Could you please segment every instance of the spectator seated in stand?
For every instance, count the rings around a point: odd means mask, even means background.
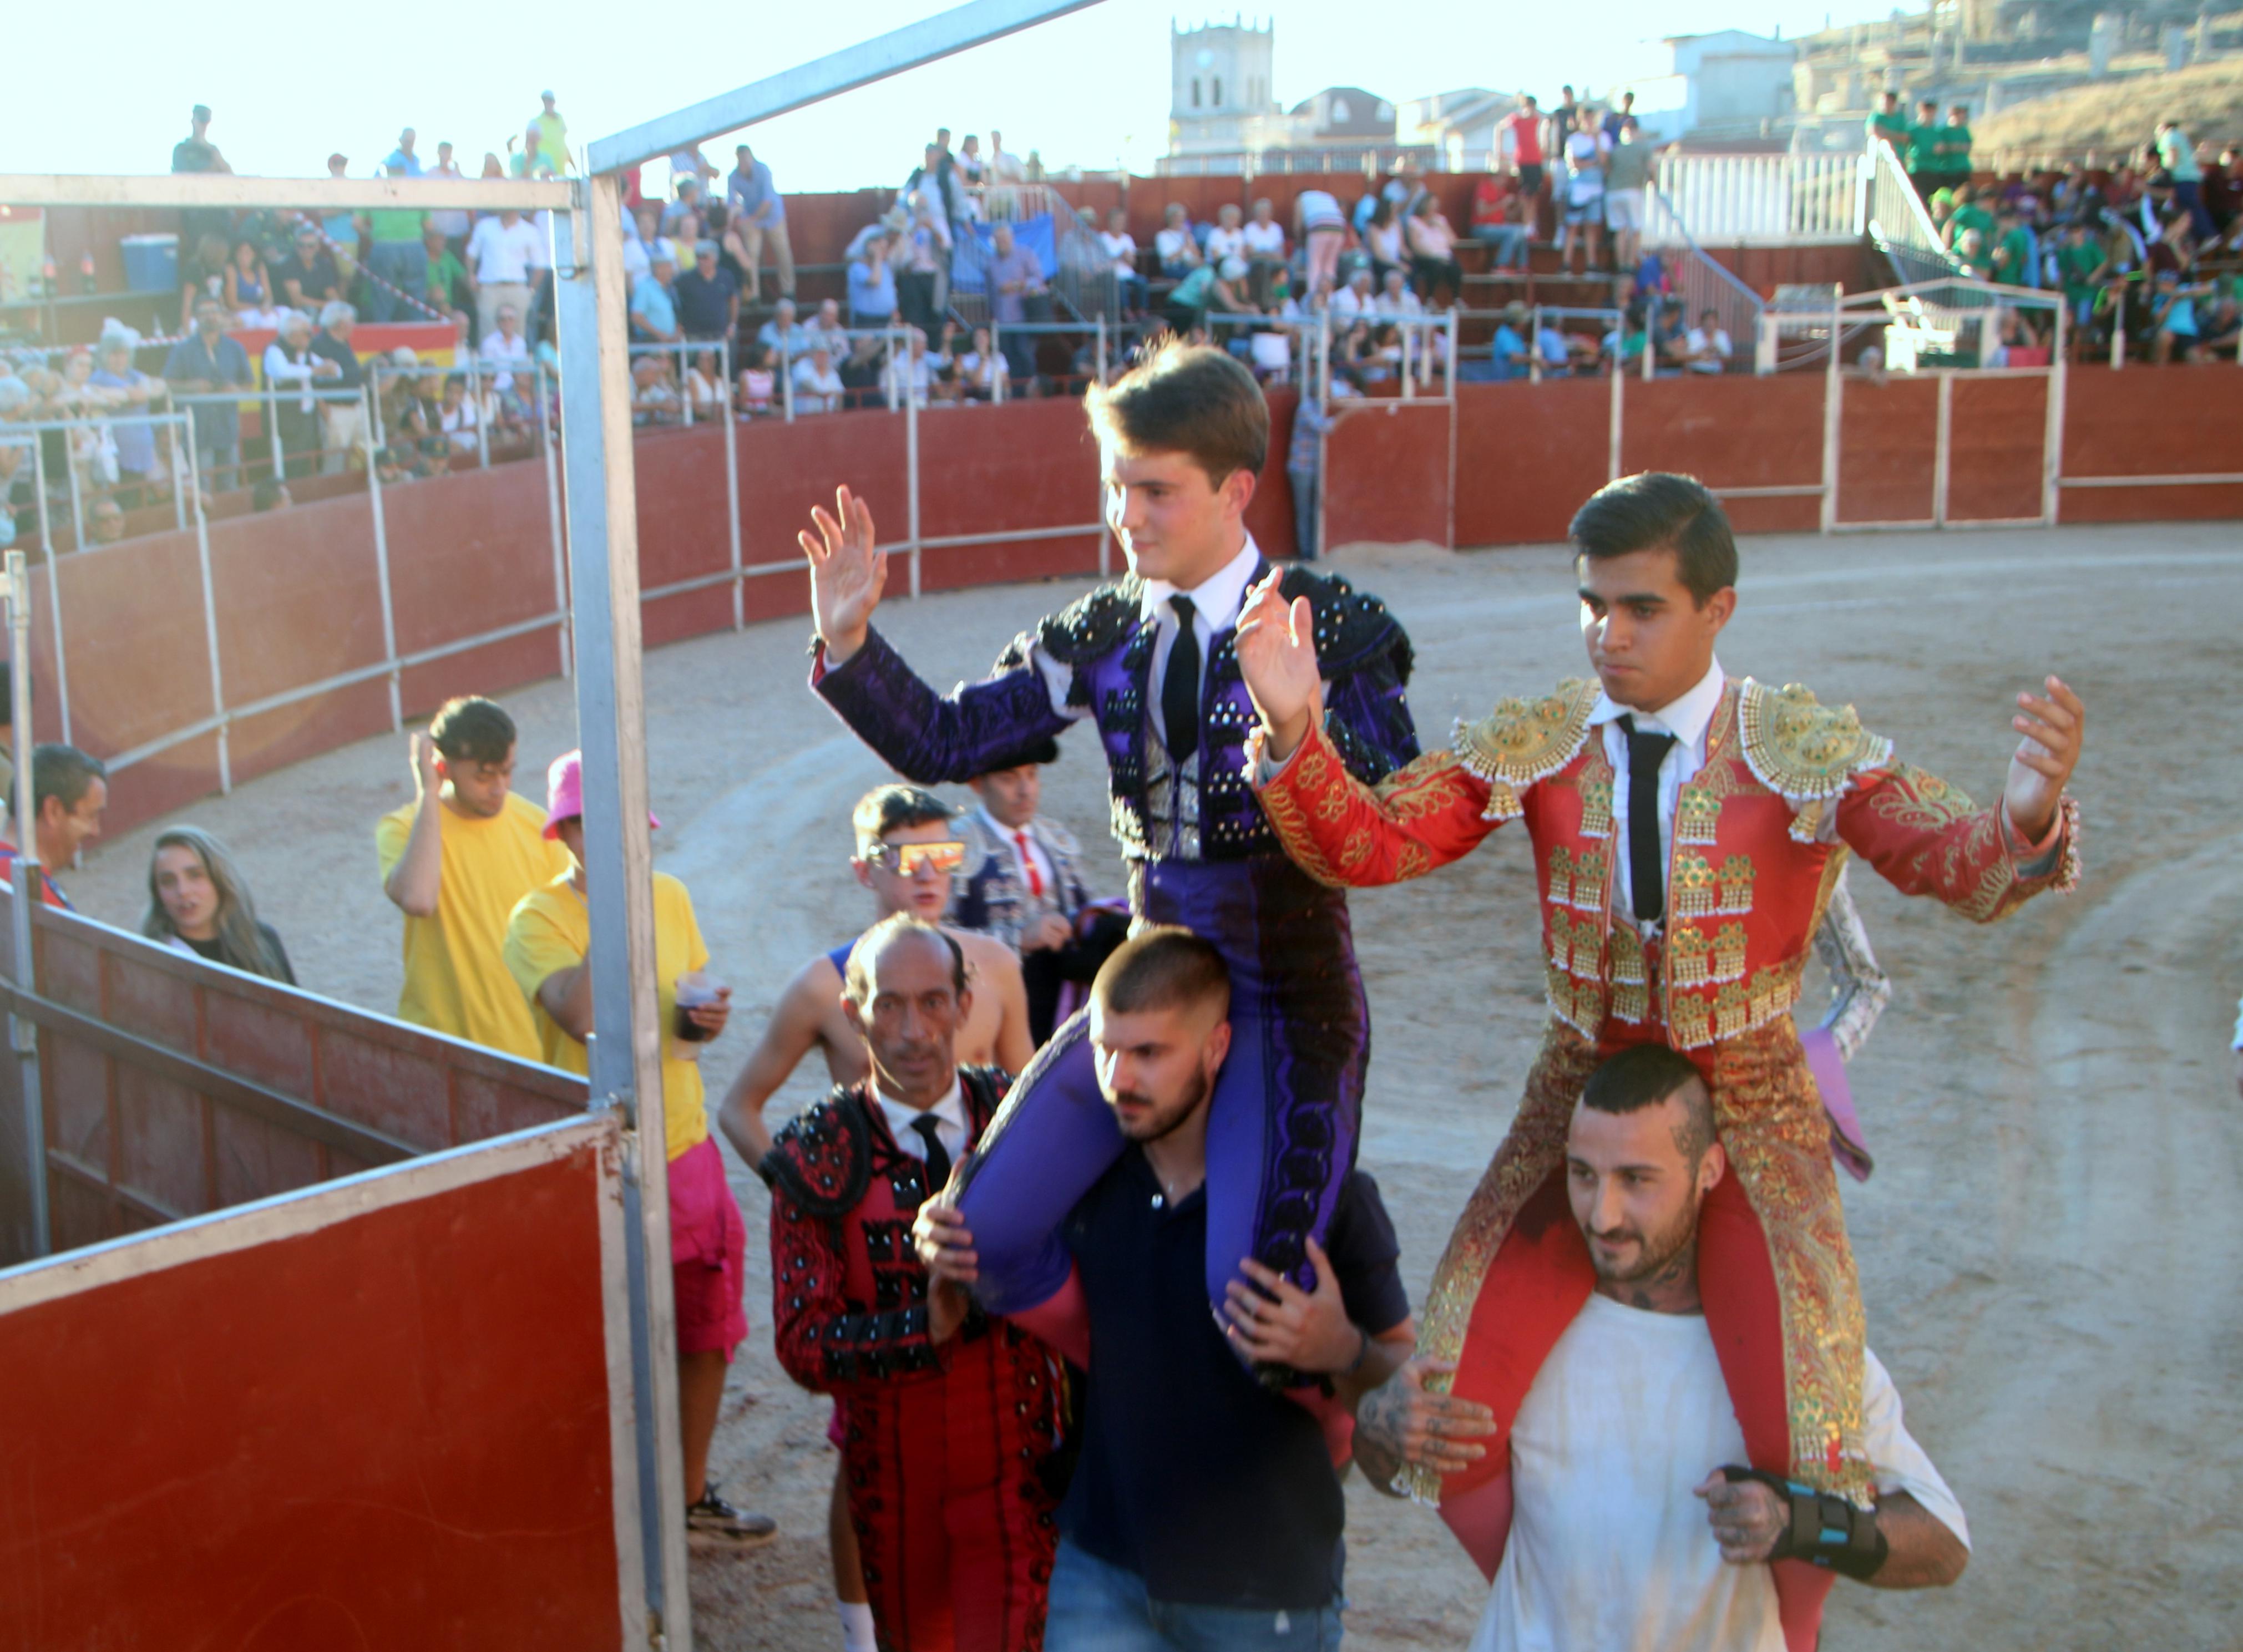
[[[715,350],[697,351],[687,365],[684,398],[695,422],[719,421],[724,417],[725,395],[724,380]]]
[[[170,496],[169,431],[160,445],[156,428],[144,418],[118,418],[107,426],[114,448],[114,475],[109,479],[130,490],[137,504]],[[122,332],[105,332],[101,341],[100,367],[88,377],[91,386],[107,394],[100,399],[111,408],[147,410],[150,403],[166,395],[165,382],[140,371],[132,364],[138,336]]]
[[[824,340],[816,341],[806,355],[796,362],[791,373],[793,407],[798,415],[830,412],[840,409],[845,388],[833,365],[832,348]]]
[[[1425,305],[1412,290],[1400,270],[1388,270],[1383,287],[1372,300],[1372,310],[1380,317],[1414,316],[1424,314]]]
[[[835,367],[845,392],[843,406],[850,408],[871,407],[882,401],[889,361],[888,340],[881,334],[860,334],[851,338],[849,351]]]
[[[992,401],[998,396],[1000,386],[1009,387],[1009,372],[1004,357],[993,350],[987,328],[976,327],[972,332],[969,349],[954,358],[958,380],[963,398],[973,401]]]
[[[1138,246],[1128,228],[1127,212],[1117,206],[1108,212],[1106,229],[1100,235],[1101,250],[1110,261],[1115,276],[1120,303],[1124,316],[1139,316],[1144,314],[1148,302],[1149,283],[1137,270]]]
[[[1720,327],[1718,312],[1710,307],[1701,311],[1697,325],[1689,330],[1685,341],[1685,364],[1689,371],[1703,374],[1717,374],[1727,372],[1734,356],[1733,342],[1728,332]]]
[[[1162,277],[1180,281],[1205,262],[1184,207],[1181,203],[1171,203],[1165,210],[1163,228],[1155,235],[1155,249]]]
[[[205,296],[225,298],[232,259],[225,236],[216,233],[202,234],[193,254],[185,260],[180,273],[181,293],[179,331],[184,334],[192,324],[195,305]]]
[[[1209,314],[1243,314],[1252,308],[1240,288],[1248,273],[1243,260],[1233,259],[1219,268],[1209,264],[1199,265],[1169,292],[1164,307],[1164,315],[1172,329],[1182,334],[1206,328]]]
[[[1430,306],[1445,292],[1446,303],[1454,304],[1463,292],[1463,272],[1455,257],[1455,237],[1452,226],[1438,209],[1438,200],[1429,192],[1418,194],[1409,208],[1404,224],[1406,249],[1410,258],[1411,276],[1418,292]]]
[[[1526,199],[1516,174],[1506,171],[1485,175],[1476,184],[1472,209],[1472,233],[1474,239],[1490,246],[1494,271],[1527,269],[1530,231]]]
[[[1497,382],[1528,377],[1530,370],[1530,318],[1525,303],[1514,300],[1505,307],[1495,329],[1490,348],[1491,378]]]
[[[300,222],[295,229],[293,255],[272,268],[272,275],[280,300],[291,309],[310,312],[342,297],[342,284],[333,253],[323,244],[320,226],[307,219]]]
[[[652,353],[637,356],[632,362],[633,393],[631,404],[634,425],[644,428],[675,425],[682,420],[682,401],[672,374],[670,357],[665,353]]]
[[[632,336],[642,342],[675,343],[681,339],[676,305],[674,261],[665,253],[659,253],[651,260],[650,275],[641,279],[633,287],[630,309]]]
[[[502,396],[525,397],[530,388],[525,381],[531,374],[533,354],[526,336],[521,332],[521,319],[512,306],[502,306],[496,314],[497,328],[485,336],[475,354],[490,375],[491,388]]]
[[[2210,283],[2184,282],[2179,272],[2170,267],[2158,270],[2150,306],[2152,361],[2160,366],[2171,363],[2177,355],[2186,362],[2199,362],[2204,359],[2197,319],[2197,303],[2212,293]]]
[[[259,480],[252,490],[252,511],[259,514],[292,506],[293,502],[285,482],[273,477]]]
[[[1202,249],[1206,261],[1217,265],[1234,258],[1244,260],[1248,254],[1240,208],[1235,203],[1225,203],[1219,208],[1217,225],[1208,233]]]
[[[736,405],[743,419],[767,415],[775,409],[777,391],[772,350],[758,340],[746,345],[744,363],[738,376]]]
[[[443,213],[431,213],[422,239],[426,262],[425,277],[419,296],[424,303],[463,332],[474,310],[474,288],[462,260],[451,250],[445,231],[436,220],[448,216]]]
[[[1256,267],[1272,265],[1282,266],[1287,262],[1288,246],[1284,226],[1276,219],[1273,201],[1265,196],[1253,202],[1252,217],[1244,226],[1241,234],[1245,254],[1250,265]]]
[[[479,452],[483,412],[468,393],[470,388],[465,374],[455,372],[445,375],[436,418],[439,433],[452,452],[465,455]]]
[[[1386,271],[1391,268],[1408,270],[1407,253],[1401,219],[1401,210],[1395,202],[1383,195],[1364,198],[1371,203],[1370,214],[1360,233],[1363,244],[1371,260],[1372,291],[1383,285]]]
[[[1951,250],[1962,273],[1969,279],[1984,281],[1993,280],[1992,263],[1981,233],[1976,226],[1963,230],[1951,245]]]
[[[1377,299],[1372,266],[1366,264],[1357,266],[1344,285],[1330,295],[1329,307],[1336,323],[1350,323],[1375,314]],[[1395,268],[1391,273],[1398,277],[1402,273]]]

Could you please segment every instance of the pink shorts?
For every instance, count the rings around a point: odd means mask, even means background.
[[[751,1329],[744,1306],[745,1229],[743,1218],[725,1179],[722,1156],[714,1139],[704,1139],[668,1164],[672,1273],[678,1351],[682,1355],[719,1351],[730,1358]]]

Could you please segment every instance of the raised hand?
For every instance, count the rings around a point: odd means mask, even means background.
[[[426,797],[440,793],[443,781],[440,753],[434,740],[427,733],[417,732],[411,736],[411,757],[418,796]]]
[[[886,554],[878,550],[871,508],[845,485],[837,489],[835,512],[813,508],[814,533],[805,529],[797,536],[810,564],[813,612],[829,667],[840,665],[863,645],[871,617],[885,588]]]
[[[2062,794],[2077,763],[2083,742],[2085,717],[2084,705],[2077,694],[2055,676],[2045,678],[2046,698],[2022,692],[2017,696],[2018,713],[2012,718],[2012,727],[2023,737],[2010,765],[2004,794],[2007,816],[2017,833],[2029,844],[2040,842],[2054,823]]]
[[[1279,591],[1280,573],[1275,570],[1250,590],[1237,624],[1236,649],[1243,676],[1265,730],[1264,751],[1273,761],[1283,762],[1297,750],[1321,711],[1321,678],[1314,642],[1313,612],[1306,597],[1288,603]]]

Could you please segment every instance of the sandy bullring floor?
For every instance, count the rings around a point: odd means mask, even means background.
[[[2243,531],[2229,524],[1746,542],[1741,608],[1721,652],[1728,668],[1850,701],[1910,759],[1987,798],[2001,783],[2011,694],[2054,668],[2087,697],[2092,725],[2080,772],[2090,878],[2082,893],[1981,932],[1856,870],[1853,887],[1897,992],[1852,1079],[1880,1169],[1846,1195],[1876,1347],[1896,1374],[1913,1427],[1956,1487],[1973,1521],[1975,1561],[1957,1588],[1916,1597],[1839,1587],[1826,1645],[2016,1649],[2242,1647],[2243,1315],[2233,1273],[2243,1251],[2243,1127],[2226,1042],[2243,978],[2243,771],[2234,717],[2243,616]],[[710,1064],[727,1080],[780,986],[804,958],[855,932],[869,911],[847,868],[846,808],[884,771],[804,689],[803,622],[675,645],[647,659],[648,746],[663,866],[685,879],[742,1013]],[[1411,1288],[1420,1294],[1450,1223],[1508,1122],[1543,1015],[1529,868],[1515,829],[1457,868],[1355,905],[1376,1035],[1364,1153],[1400,1224]],[[233,844],[308,987],[380,1010],[395,1005],[398,922],[374,878],[372,822],[411,792],[403,738],[369,740],[185,811]],[[698,1635],[712,1649],[837,1647],[825,1566],[826,1404],[792,1387],[771,1357],[768,1262],[751,1250],[753,1339],[737,1368],[715,1453],[727,1490],[783,1521],[772,1547],[695,1566]],[[1418,549],[1344,555],[1337,566],[1393,603],[1419,648],[1412,700],[1428,743],[1441,743],[1453,718],[1582,669],[1564,553],[1550,548],[1457,555]],[[1435,1518],[1354,1485],[1350,1491],[1350,1643],[1365,1648],[1462,1649],[1485,1589]],[[892,603],[881,624],[932,681],[977,675],[1014,631],[1082,588],[1062,583]],[[1117,889],[1095,750],[1078,735],[1047,781],[1047,805],[1085,839],[1103,889]],[[92,915],[136,922],[151,827],[105,845],[71,885]],[[541,800],[544,762],[575,740],[568,686],[556,681],[509,698],[523,730],[521,783]],[[735,1162],[733,1184],[758,1235],[766,1196]],[[823,1082],[805,1073],[772,1107],[791,1112]]]

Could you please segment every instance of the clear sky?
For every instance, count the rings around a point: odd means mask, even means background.
[[[0,172],[160,172],[198,101],[215,110],[212,135],[239,172],[318,177],[338,149],[366,176],[411,124],[424,157],[448,138],[470,173],[539,110],[538,91],[553,88],[575,145],[926,15],[909,0],[637,13],[631,7],[440,3],[387,14],[355,8],[182,30],[178,6],[122,0],[104,5],[20,0],[9,25],[10,71],[0,105]],[[1000,43],[752,129],[749,137],[786,191],[899,184],[934,128],[1004,132],[1009,150],[1039,150],[1047,165],[1147,170],[1166,146],[1169,29],[1233,16],[1135,0],[1105,3]],[[1263,15],[1276,21],[1276,95],[1289,106],[1330,84],[1357,84],[1394,100],[1473,84],[1554,96],[1561,80],[1604,90],[1639,64],[1645,38],[1728,27],[1789,36],[1823,26],[1825,0],[1608,0],[1581,5],[1381,8],[1329,0],[1280,0]],[[1886,14],[1887,6],[1858,0],[1837,23]],[[730,165],[729,140],[707,150],[721,169]]]

